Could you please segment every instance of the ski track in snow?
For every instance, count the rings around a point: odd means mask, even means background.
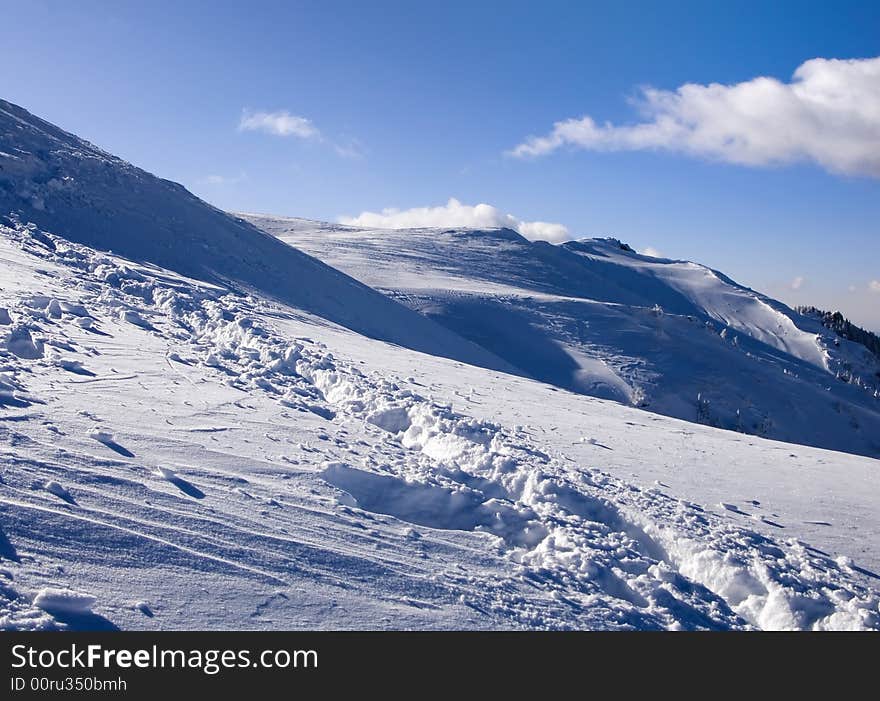
[[[880,629],[880,601],[845,558],[833,558],[795,539],[769,537],[657,488],[644,489],[592,466],[572,465],[559,450],[520,427],[502,426],[421,394],[416,383],[361,370],[356,361],[337,358],[322,342],[279,334],[270,321],[290,312],[278,304],[191,281],[89,249],[26,226],[1,231],[8,244],[1,261],[20,272],[21,295],[0,290],[0,420],[4,469],[0,489],[0,628],[111,627],[120,608],[127,605],[126,628],[166,616],[165,627],[184,627],[186,604],[195,616],[225,605],[224,592],[212,588],[237,577],[256,593],[249,612],[235,611],[219,623],[297,627],[282,608],[313,591],[330,609],[369,599],[388,619],[329,617],[342,627],[386,626],[689,629]],[[81,409],[75,421],[56,421],[46,406],[69,393],[51,378],[94,384],[137,383],[144,398],[154,391],[147,373],[99,373],[96,366],[120,329],[162,350],[164,366],[189,390],[190,423],[168,418],[155,455],[142,456],[99,405]],[[314,427],[311,439],[293,444],[282,426],[260,424],[265,440],[279,444],[279,459],[261,463],[252,471],[227,471],[234,441],[251,429],[248,414],[268,402],[291,421]],[[147,596],[172,567],[190,587],[189,601],[157,606]],[[141,577],[129,603],[101,601],[101,577]],[[203,446],[184,464],[169,464],[159,457],[185,439]],[[43,293],[41,265],[63,269],[63,290]],[[215,403],[210,388],[220,384],[241,396],[230,404]],[[404,607],[413,618],[394,618]],[[217,505],[218,497],[242,506]],[[79,432],[60,442],[59,432]]]

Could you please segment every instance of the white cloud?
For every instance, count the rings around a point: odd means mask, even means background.
[[[638,105],[645,121],[630,125],[598,124],[589,116],[557,122],[549,135],[529,138],[509,152],[516,157],[542,156],[565,146],[601,151],[667,150],[755,167],[811,160],[831,172],[880,177],[880,58],[845,60],[815,58],[800,65],[789,84],[766,76],[732,85],[713,84],[685,84],[673,91],[644,87]]]
[[[563,225],[558,223],[539,221],[535,221],[529,222],[519,221],[517,225],[510,227],[517,231],[526,238],[530,240],[541,240],[556,243],[566,241],[571,239],[568,229]],[[505,217],[512,217],[512,215],[505,215]]]
[[[239,131],[259,131],[277,136],[285,137],[292,136],[305,140],[324,144],[332,149],[339,157],[351,159],[361,159],[365,157],[366,149],[361,142],[354,138],[346,138],[341,141],[326,138],[322,132],[308,118],[292,114],[286,110],[271,112],[243,110],[241,119],[238,127]]]
[[[245,110],[242,115],[239,125],[239,131],[259,131],[283,137],[292,136],[308,140],[320,140],[322,135],[308,118],[292,114],[287,111],[265,112],[261,111],[253,112]]]
[[[218,174],[210,174],[198,180],[197,183],[201,185],[222,186],[238,184],[247,178],[246,173],[241,173],[236,176],[226,176]]]
[[[660,251],[653,247],[649,246],[645,248],[638,251],[641,254],[647,256],[656,258],[660,258],[664,257]]]
[[[799,290],[803,285],[805,280],[803,276],[797,276],[791,281],[790,286],[792,290]]]
[[[869,291],[876,293],[880,293],[880,280],[871,280],[868,285]]]
[[[488,204],[466,205],[452,197],[444,206],[414,208],[405,210],[390,208],[377,212],[364,212],[356,217],[340,217],[339,222],[347,225],[371,228],[391,228],[457,227],[488,228],[506,227],[515,230],[530,240],[543,240],[557,243],[571,238],[567,228],[557,223],[538,221],[523,221]]]

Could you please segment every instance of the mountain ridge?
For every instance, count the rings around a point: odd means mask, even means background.
[[[502,357],[523,374],[575,392],[616,400],[667,415],[747,433],[880,457],[880,405],[874,380],[880,364],[859,345],[835,339],[821,324],[707,266],[689,261],[655,258],[639,254],[613,238],[581,239],[557,245],[478,229],[435,228],[383,230],[310,223],[299,219],[248,215],[253,223],[343,270]],[[841,368],[846,368],[857,381],[843,383]]]

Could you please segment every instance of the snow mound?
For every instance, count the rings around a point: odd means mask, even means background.
[[[88,437],[98,442],[107,444],[108,443],[114,443],[114,434],[109,430],[102,428],[92,428],[87,433]]]
[[[165,467],[159,466],[156,470],[157,474],[163,478],[170,481],[177,479],[177,475],[175,470]]]
[[[55,614],[84,614],[91,613],[92,608],[96,602],[96,597],[66,589],[48,587],[40,590],[33,600],[34,605],[43,610]]]
[[[43,488],[48,492],[66,500],[71,500],[71,495],[58,481],[47,481]]]
[[[146,328],[150,328],[150,324],[136,310],[130,309],[121,310],[120,317],[121,320],[128,323]]]
[[[40,340],[34,339],[29,328],[23,325],[18,325],[13,327],[6,335],[2,343],[8,351],[20,358],[32,360],[42,358],[44,354],[44,343]]]

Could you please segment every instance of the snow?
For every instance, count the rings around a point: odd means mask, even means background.
[[[614,239],[586,239],[557,246],[529,241],[510,230],[425,229],[369,230],[266,215],[241,215],[266,231],[348,273],[467,338],[511,364],[518,374],[591,396],[615,400],[661,414],[764,437],[880,457],[880,360],[860,345],[836,337],[821,324],[700,264],[642,256]],[[845,383],[837,377],[854,374],[859,382]]]
[[[92,608],[96,601],[94,596],[83,594],[68,590],[47,587],[40,590],[34,598],[34,605],[48,612],[55,613],[71,613],[75,614],[90,613]]]
[[[852,531],[877,532],[875,461],[810,448],[789,446],[652,415],[618,404],[556,390],[548,385],[394,347],[313,318],[289,315],[282,304],[202,285],[167,272],[131,269],[151,287],[150,301],[124,286],[130,262],[73,244],[59,257],[22,227],[2,230],[0,258],[19,271],[39,267],[55,274],[5,279],[2,303],[95,375],[70,374],[46,358],[7,357],[9,380],[35,401],[14,410],[24,419],[3,428],[8,467],[0,491],[5,537],[32,560],[10,563],[20,591],[43,589],[45,579],[96,595],[107,621],[128,628],[241,627],[868,628],[880,626],[872,569],[880,565],[878,544]],[[73,294],[86,304],[102,333],[80,327],[73,317],[42,317],[27,304],[36,289],[59,300]],[[116,310],[138,303],[151,320],[150,328],[127,324]],[[115,286],[94,275],[99,263],[116,269]],[[41,477],[54,503],[29,487]],[[213,354],[216,366],[183,360]],[[50,479],[76,500],[58,500]],[[149,600],[152,618],[130,603]],[[750,518],[756,512],[784,528]],[[737,510],[698,505],[723,502]]]
[[[113,433],[105,429],[95,427],[89,430],[87,434],[92,439],[101,443],[110,443],[114,442],[114,437]]]
[[[48,492],[65,500],[70,501],[72,496],[70,494],[59,482],[51,480],[44,485],[44,489]]]
[[[28,597],[23,596],[13,587],[4,581],[0,580],[0,630],[27,631],[56,630],[60,627],[53,617],[35,606]]]
[[[2,346],[11,353],[21,358],[28,359],[42,358],[44,349],[42,341],[34,339],[29,328],[25,326],[19,325],[13,327],[6,335],[2,342]]]
[[[46,313],[52,318],[56,319],[60,319],[62,315],[62,309],[60,303],[57,301],[59,300],[51,299],[46,308]]]
[[[43,190],[26,172],[12,171],[17,214],[0,226],[0,304],[14,321],[0,330],[0,627],[18,629],[377,629],[880,629],[880,486],[873,458],[764,439],[662,415],[525,376],[504,359],[301,254],[280,254],[265,265],[291,265],[291,278],[315,290],[295,294],[271,276],[252,286],[261,246],[278,253],[281,242],[247,244],[256,233],[186,194],[2,103],[0,107],[0,147],[21,127],[25,139],[50,139],[65,184]],[[513,232],[450,233],[473,254],[497,252],[497,271],[520,272],[520,280],[492,281],[492,291],[518,289],[532,254]],[[630,331],[688,324],[708,336],[702,323],[677,318],[668,284],[658,281],[655,301],[633,322],[637,300],[618,310]],[[204,274],[207,268],[233,273],[237,264],[201,247],[214,224],[247,240],[226,252],[250,261],[236,278]],[[606,369],[582,368],[611,395],[634,389],[614,358],[580,349]],[[799,372],[829,373],[811,361],[748,336],[740,344]],[[161,221],[183,211],[193,231],[181,235],[186,265],[170,254]],[[474,276],[446,256],[447,271],[428,274],[440,290],[446,275],[464,291]],[[558,280],[570,254],[538,248],[549,281]],[[146,210],[158,221],[156,241],[139,240]],[[593,282],[613,294],[636,294],[594,272]],[[561,357],[533,333],[529,337],[547,360]],[[94,204],[91,241],[79,196]],[[616,303],[576,300],[611,315]],[[728,346],[714,331],[702,349]],[[560,302],[556,293],[535,290],[531,298]],[[859,401],[839,392],[832,396],[848,409]],[[39,353],[20,352],[25,336]],[[37,157],[22,149],[22,169]],[[129,310],[148,324],[130,323]],[[53,299],[62,314],[47,313]]]
[[[144,319],[136,310],[130,309],[123,309],[120,313],[120,318],[124,321],[128,323],[147,328],[149,328],[149,322]]]

